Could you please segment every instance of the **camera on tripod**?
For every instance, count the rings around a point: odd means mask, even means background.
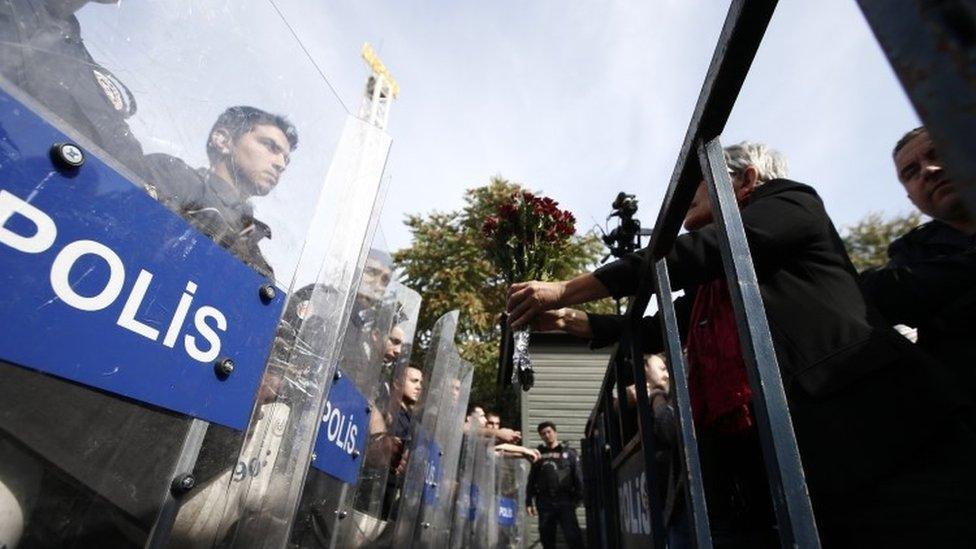
[[[635,195],[620,191],[611,206],[613,210],[607,218],[607,222],[613,217],[618,217],[620,221],[619,225],[608,233],[604,233],[602,239],[609,249],[609,254],[602,259],[605,263],[611,256],[619,258],[635,251],[641,247],[640,237],[651,235],[650,229],[641,229],[640,220],[633,218],[638,210],[638,201]]]

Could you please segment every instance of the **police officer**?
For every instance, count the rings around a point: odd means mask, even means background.
[[[79,22],[74,13],[89,2],[85,0],[6,0],[0,4],[0,72],[5,80],[15,86],[63,120],[72,130],[107,152],[111,158],[141,177],[145,177],[142,147],[125,121],[136,112],[136,102],[128,88],[108,70],[94,60],[82,41]],[[97,3],[110,4],[118,0],[97,0]]]
[[[576,451],[564,443],[559,441],[555,424],[549,420],[539,424],[537,430],[543,441],[537,448],[542,457],[531,466],[526,494],[526,504],[528,513],[533,516],[538,515],[540,536],[544,548],[554,548],[556,544],[556,526],[560,525],[567,542],[572,549],[584,547],[583,537],[576,516],[576,508],[582,499],[583,487],[580,463]]]
[[[273,278],[273,270],[260,251],[259,244],[264,238],[271,238],[270,227],[255,218],[250,198],[266,195],[276,187],[298,143],[297,129],[285,118],[250,106],[235,106],[227,109],[218,117],[209,134],[206,145],[209,167],[194,169],[178,158],[163,154],[147,155],[146,160],[159,200],[217,243],[263,275]]]

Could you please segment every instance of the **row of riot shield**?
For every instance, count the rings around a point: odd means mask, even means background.
[[[465,434],[462,454],[458,468],[456,497],[454,504],[450,541],[447,546],[452,548],[491,549],[507,549],[522,548],[526,546],[526,516],[524,504],[529,470],[529,463],[523,458],[500,455],[496,452],[493,438],[482,436],[474,431]]]
[[[425,363],[425,384],[421,409],[414,415],[410,430],[408,452],[402,480],[397,483],[395,521],[392,543],[398,547],[443,547],[449,541],[451,516],[456,490],[456,476],[462,440],[464,419],[473,376],[473,365],[461,359],[453,340],[459,313],[452,312],[439,319],[433,329]]]
[[[0,279],[6,288],[0,303],[0,547],[211,546],[281,547],[287,543],[303,497],[325,458],[315,454],[321,431],[350,465],[337,479],[363,474],[373,417],[385,413],[380,380],[397,378],[376,351],[402,315],[415,320],[417,297],[402,287],[364,299],[356,281],[375,274],[364,243],[372,240],[390,138],[385,132],[350,115],[305,53],[287,14],[322,9],[315,1],[291,0],[286,10],[263,0],[218,3],[196,0],[120,3],[65,0],[0,0]],[[356,508],[350,482],[312,513]]]

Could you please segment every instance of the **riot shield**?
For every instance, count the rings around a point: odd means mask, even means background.
[[[525,494],[529,470],[529,463],[522,457],[508,457],[496,456],[495,491],[496,518],[495,522],[497,545],[498,549],[520,549],[525,547],[526,538],[525,499]]]
[[[0,507],[0,515],[14,517],[0,533],[0,545],[80,546],[161,545],[169,539],[180,504],[196,499],[178,540],[188,543],[212,544],[224,508],[246,509],[246,505],[295,495],[266,484],[230,504],[233,483],[252,488],[259,471],[286,469],[274,436],[244,438],[243,433],[277,433],[319,404],[331,377],[321,375],[333,364],[344,318],[349,309],[385,160],[390,138],[375,127],[353,120],[329,91],[275,5],[258,1],[216,5],[207,1],[133,2],[111,7],[78,1],[0,0],[0,275],[8,290],[0,300]],[[284,306],[301,287],[319,312],[304,319]],[[243,510],[226,523],[225,531],[249,517]],[[265,375],[269,355],[285,365]],[[308,454],[289,454],[308,468]]]
[[[461,359],[458,369],[448,373],[446,385],[448,401],[443,406],[438,418],[433,444],[438,452],[439,460],[432,460],[428,464],[426,491],[421,501],[419,519],[420,529],[416,531],[414,546],[439,548],[448,546],[450,539],[452,513],[458,488],[457,473],[463,435],[463,427],[473,376],[473,365]]]
[[[478,441],[472,466],[473,470],[470,500],[471,500],[471,514],[470,535],[467,540],[467,547],[475,549],[494,549],[497,542],[495,476],[496,471],[495,462],[494,439],[489,437],[481,437]]]
[[[464,430],[456,478],[457,486],[455,490],[454,507],[452,514],[450,540],[448,546],[453,549],[458,549],[466,546],[467,540],[470,535],[470,525],[473,519],[471,493],[474,459],[478,437],[467,420],[464,424]]]
[[[416,538],[424,510],[437,500],[441,468],[445,458],[451,459],[444,446],[447,437],[442,430],[450,421],[449,416],[456,408],[463,395],[460,372],[463,365],[453,340],[459,314],[454,310],[440,318],[433,329],[425,360],[423,398],[420,410],[412,417],[406,461],[395,495],[396,503],[390,517],[394,522],[392,544],[399,546],[411,546]]]
[[[356,547],[378,538],[386,524],[381,505],[389,473],[399,458],[396,435],[392,432],[393,396],[402,397],[401,379],[395,376],[397,372],[405,373],[409,358],[402,349],[408,337],[413,337],[420,305],[420,294],[394,282],[381,301],[372,307],[378,311],[366,309],[354,312],[344,338],[338,371],[341,375],[332,385],[315,445],[315,451],[290,539],[291,546],[300,547]]]
[[[420,295],[395,282],[392,291],[395,297],[397,309],[388,341],[389,349],[400,343],[400,353],[393,362],[385,362],[370,397],[371,407],[364,456],[358,478],[348,486],[335,514],[331,547],[363,547],[373,545],[385,535],[389,536],[391,499],[396,490],[397,472],[403,463],[405,443],[409,437],[409,418],[400,413],[401,408],[408,406],[419,396],[415,392],[423,387],[408,383],[423,383],[418,377],[419,370],[410,366],[411,348],[420,307]]]

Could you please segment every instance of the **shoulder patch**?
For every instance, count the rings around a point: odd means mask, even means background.
[[[136,111],[136,103],[134,98],[129,89],[110,72],[102,67],[96,67],[92,69],[93,75],[100,88],[111,106],[125,118],[132,116]]]

